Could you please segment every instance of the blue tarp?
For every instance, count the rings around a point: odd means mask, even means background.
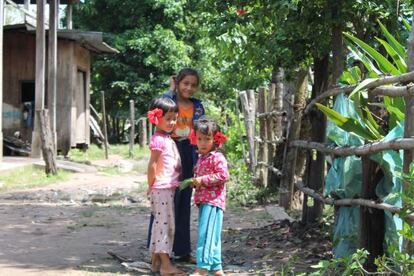
[[[334,159],[327,174],[325,184],[325,195],[334,195],[340,198],[348,198],[359,197],[361,187],[362,171],[361,158],[354,156],[340,157]],[[381,167],[384,173],[384,177],[378,185],[376,190],[377,196],[385,202],[397,206],[401,207],[401,200],[399,193],[401,190],[401,181],[397,176],[402,170],[402,151],[399,152],[390,150],[371,155],[370,158],[378,163]],[[333,233],[333,252],[335,257],[342,257],[355,252],[358,246],[359,211],[359,207],[341,207],[336,209],[335,223]],[[363,145],[363,140],[356,136],[341,129],[331,122],[328,122],[327,132],[328,140],[333,143],[339,146],[356,146]],[[386,248],[391,245],[395,246],[397,245],[401,246],[401,238],[396,232],[402,228],[402,220],[386,211],[385,214],[385,243]],[[355,110],[352,101],[340,93],[336,98],[334,105],[334,109],[342,115],[346,117],[350,117],[359,120],[358,115]],[[403,136],[403,129],[401,125],[397,125],[384,139],[385,141],[401,137]]]

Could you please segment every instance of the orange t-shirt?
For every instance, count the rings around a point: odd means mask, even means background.
[[[184,107],[180,105],[179,104],[179,109],[177,121],[176,125],[171,136],[174,138],[187,138],[192,128],[193,124],[192,119],[193,121],[193,104],[188,107]]]

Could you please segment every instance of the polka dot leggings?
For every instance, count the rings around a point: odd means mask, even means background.
[[[154,217],[153,227],[152,228],[150,245],[149,249],[151,253],[166,253],[171,255],[173,245],[175,228],[174,217],[174,198],[175,188],[171,188],[169,189],[152,189],[151,194],[151,206]]]

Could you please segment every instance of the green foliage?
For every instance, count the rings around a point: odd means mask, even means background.
[[[368,252],[365,250],[358,249],[357,252],[343,258],[338,258],[330,260],[322,260],[316,265],[310,266],[317,270],[310,274],[310,276],[331,275],[351,276],[358,275],[365,275],[365,270],[363,269],[363,265],[367,258]]]
[[[106,99],[107,113],[114,117],[118,117],[120,111],[128,111],[130,98],[136,101],[137,114],[144,114],[148,107],[148,102],[154,97],[167,89],[169,76],[184,66],[194,65],[192,56],[193,48],[186,42],[187,30],[184,20],[186,1],[157,0],[151,1],[141,0],[137,1],[91,0],[77,5],[74,11],[74,17],[75,27],[85,30],[101,31],[106,33],[105,41],[119,50],[120,54],[99,56],[94,59],[91,78],[92,88],[91,103],[99,109],[100,91],[105,91]]]
[[[379,131],[372,126],[369,120],[365,121],[365,124],[364,124],[357,120],[353,118],[349,117],[345,117],[340,114],[334,110],[327,107],[323,105],[317,103],[316,106],[334,123],[339,127],[344,130],[348,132],[353,133],[358,136],[366,140],[371,141],[378,140],[383,138]]]
[[[389,112],[387,129],[391,129],[404,119],[405,104],[403,97],[383,97],[383,103],[368,104],[366,90],[369,85],[375,82],[383,75],[400,75],[408,70],[405,62],[406,56],[406,52],[403,45],[396,39],[380,21],[378,22],[381,32],[386,39],[386,41],[377,37],[375,38],[384,48],[386,54],[383,54],[360,39],[349,33],[344,33],[345,37],[349,40],[348,47],[352,54],[354,59],[361,61],[364,65],[369,77],[361,81],[362,77],[361,70],[357,67],[352,67],[348,70],[345,70],[340,81],[349,85],[357,85],[355,89],[350,93],[349,98],[353,100],[354,106],[359,118],[346,118],[327,107],[320,105],[317,106],[337,125],[346,131],[351,132],[368,141],[379,140],[383,138],[386,134],[386,129],[381,128],[372,115],[370,110],[370,106],[377,106],[383,108]]]
[[[231,178],[228,184],[227,197],[230,205],[240,205],[244,206],[248,205],[252,205],[257,203],[257,196],[259,189],[255,186],[253,184],[251,180],[252,176],[249,172],[247,167],[243,161],[239,160],[238,162],[232,162],[230,168],[230,174]]]

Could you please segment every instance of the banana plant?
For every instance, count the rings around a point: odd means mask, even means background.
[[[407,72],[407,65],[405,61],[407,56],[406,51],[406,47],[395,38],[379,20],[378,23],[382,34],[385,39],[379,38],[375,38],[384,49],[386,54],[382,54],[372,46],[349,33],[345,33],[347,47],[355,60],[359,60],[364,66],[366,70],[366,78],[362,80],[363,77],[360,69],[356,66],[350,68],[344,71],[340,79],[340,83],[348,85],[356,85],[356,88],[350,93],[349,97],[353,102],[359,118],[338,117],[339,113],[323,105],[316,105],[320,110],[325,113],[327,117],[345,131],[351,132],[368,141],[379,140],[385,136],[385,132],[377,123],[369,110],[369,106],[379,106],[387,110],[389,114],[388,123],[389,130],[393,128],[404,119],[405,103],[403,97],[389,97],[385,96],[382,103],[369,103],[366,86],[375,81],[382,76],[387,75],[392,75],[396,76]],[[403,20],[403,24],[407,27],[409,23]]]

